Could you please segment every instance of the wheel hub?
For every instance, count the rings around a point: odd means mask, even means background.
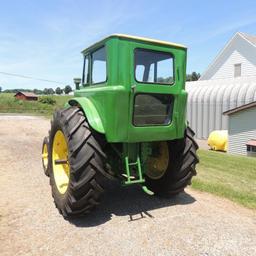
[[[68,148],[65,136],[61,130],[58,130],[55,134],[54,136],[52,150],[52,163],[54,179],[57,188],[59,192],[59,193],[64,194],[67,190],[69,184],[70,174],[70,166],[68,160]]]
[[[152,145],[152,151],[151,155],[148,156],[146,163],[146,174],[149,178],[154,179],[160,179],[165,173],[168,167],[169,161],[169,150],[167,142],[153,142]]]

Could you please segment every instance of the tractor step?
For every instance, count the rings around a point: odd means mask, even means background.
[[[127,179],[128,177],[128,175],[126,174],[122,174],[123,177]],[[130,180],[131,179],[133,180],[137,178],[134,176],[130,176]]]
[[[129,162],[129,159],[127,155],[125,158],[125,160],[126,174],[123,174],[123,175],[126,179],[127,180],[123,183],[126,185],[134,184],[139,183],[144,183],[145,181],[143,177],[142,172],[140,158],[138,155],[136,162]],[[135,176],[131,175],[131,168],[129,167],[133,167],[133,171],[135,170],[137,178],[137,180]]]

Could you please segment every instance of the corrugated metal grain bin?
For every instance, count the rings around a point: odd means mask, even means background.
[[[217,80],[205,80],[193,82],[186,82],[186,89],[188,93],[187,118],[198,139],[207,139],[211,131],[216,130],[228,130],[228,117],[222,114],[226,111],[243,105],[251,102],[256,101],[256,77],[250,77],[248,78],[240,78]]]

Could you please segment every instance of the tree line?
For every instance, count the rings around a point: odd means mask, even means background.
[[[56,94],[60,95],[64,93],[67,94],[69,94],[72,90],[72,89],[70,85],[67,85],[63,88],[58,87],[54,90],[53,88],[44,88],[43,90],[37,89],[32,89],[34,90],[28,89],[9,89],[3,90],[3,89],[0,85],[0,94],[1,92],[12,93],[16,93],[19,91],[33,92],[34,93],[38,95],[43,95],[41,94],[48,95]],[[192,72],[191,74],[187,74],[186,77],[186,81],[196,81],[200,78],[201,74],[196,72]],[[159,81],[157,82],[168,82],[174,80],[172,79],[174,78],[170,77],[166,79],[169,80],[167,81],[161,81],[164,79],[162,78],[158,78]]]
[[[23,92],[32,92],[38,95],[51,95],[56,94],[60,95],[64,93],[67,94],[68,94],[72,91],[72,87],[69,85],[67,85],[63,88],[58,87],[54,90],[53,88],[44,88],[43,90],[39,89],[10,89],[2,90],[2,88],[0,85],[0,94],[1,92],[8,93],[16,93],[20,91]]]

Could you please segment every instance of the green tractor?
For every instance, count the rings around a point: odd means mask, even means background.
[[[117,34],[108,37],[94,44],[83,51],[84,59],[82,79],[75,79],[76,88],[73,99],[69,100],[64,109],[59,110],[54,113],[48,137],[44,139],[42,151],[42,160],[45,173],[50,177],[50,183],[55,204],[61,214],[65,217],[86,214],[97,205],[104,190],[104,184],[109,179],[119,179],[123,185],[140,184],[145,192],[152,195],[165,196],[174,195],[184,190],[196,173],[195,167],[199,160],[196,153],[198,146],[193,138],[194,132],[187,126],[186,117],[186,108],[187,94],[185,90],[186,66],[186,47],[172,43],[144,38]]]

